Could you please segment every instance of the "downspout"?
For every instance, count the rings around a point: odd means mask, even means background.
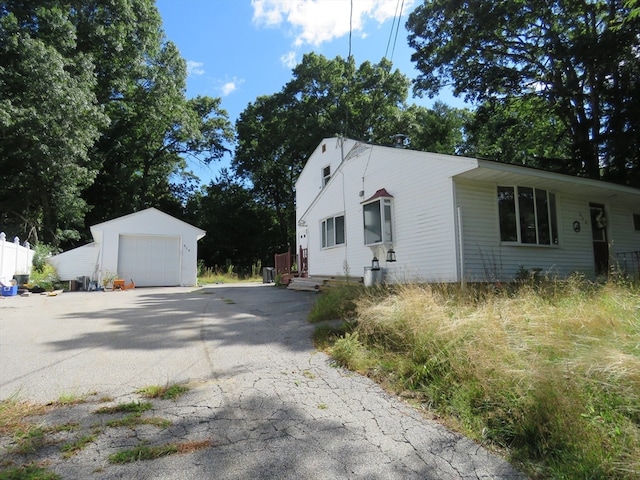
[[[463,290],[466,286],[465,281],[465,276],[464,247],[463,232],[462,211],[462,207],[457,207],[458,238],[459,262],[459,276],[460,286]]]

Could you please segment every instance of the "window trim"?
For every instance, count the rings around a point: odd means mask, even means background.
[[[362,203],[363,213],[363,232],[364,236],[363,240],[365,246],[392,244],[394,240],[394,230],[393,221],[394,217],[393,206],[393,197],[383,196],[379,196],[369,201]],[[366,212],[366,207],[373,205],[373,204],[378,203],[377,211],[379,220],[378,222],[380,229],[380,240],[372,242],[367,242],[368,235]]]
[[[501,244],[517,246],[542,247],[558,247],[560,243],[560,237],[558,225],[558,216],[557,197],[556,193],[544,188],[521,185],[496,185],[496,193],[499,240]],[[523,219],[526,214],[532,217],[535,242],[523,240]],[[512,196],[508,204],[501,204],[501,191],[511,190]],[[503,215],[511,214],[516,224],[506,225],[510,232],[503,232],[503,227],[507,223],[511,223],[509,218],[503,219]],[[515,240],[503,240],[504,234],[515,233]],[[539,216],[540,202],[546,206],[546,212]],[[541,243],[541,235],[548,236],[548,243]],[[546,232],[542,229],[545,223],[547,224]],[[526,207],[530,207],[530,210],[521,210]]]
[[[346,227],[345,214],[341,213],[333,216],[327,217],[321,220],[320,225],[321,238],[320,239],[320,249],[326,249],[333,248],[345,245],[346,241]],[[341,217],[342,227],[341,236],[337,226],[339,217],[340,219]],[[331,224],[331,229],[333,238],[330,241],[328,233],[329,233],[329,224]]]
[[[323,167],[322,167],[321,171],[322,183],[322,187],[324,187],[327,185],[331,178],[331,165],[327,165]]]

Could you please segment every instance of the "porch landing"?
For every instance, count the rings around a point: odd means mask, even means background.
[[[318,292],[329,288],[348,285],[358,285],[363,283],[363,277],[324,276],[315,276],[313,277],[293,277],[288,285],[287,289],[301,291],[313,291]]]

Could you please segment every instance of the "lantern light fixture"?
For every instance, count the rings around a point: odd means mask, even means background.
[[[396,262],[396,254],[394,249],[392,248],[391,248],[387,251],[386,260],[388,262]]]
[[[375,256],[374,256],[371,262],[371,270],[380,270],[380,266],[378,258]]]

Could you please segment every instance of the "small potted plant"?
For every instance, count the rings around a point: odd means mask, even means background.
[[[110,290],[112,290],[113,286],[113,281],[117,278],[117,274],[114,273],[109,271],[105,271],[102,276],[102,278],[101,282],[105,291]]]

